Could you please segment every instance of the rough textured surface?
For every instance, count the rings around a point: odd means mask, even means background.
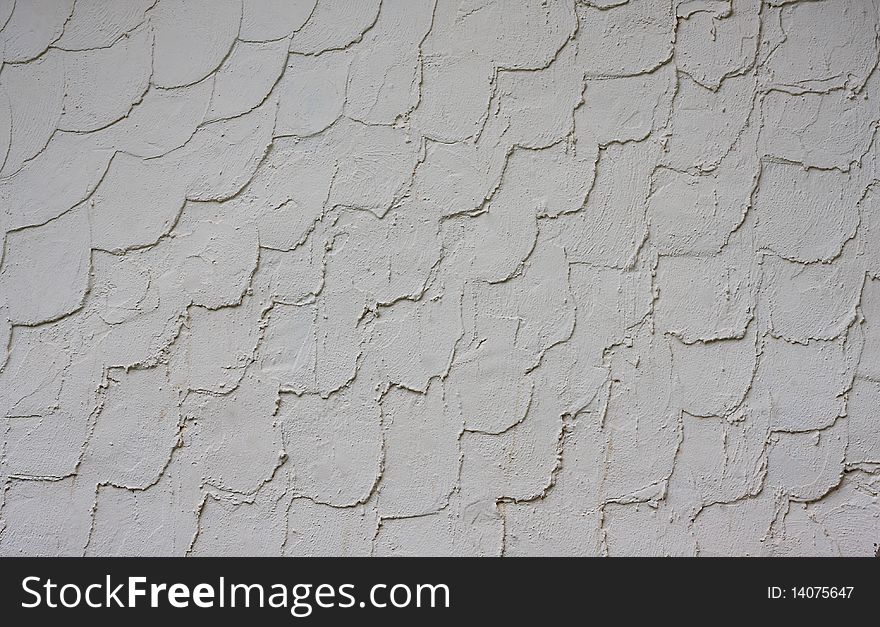
[[[880,193],[876,144],[880,115],[880,1],[863,0],[289,0],[2,0],[0,21],[0,555],[128,555],[873,555],[880,541]]]

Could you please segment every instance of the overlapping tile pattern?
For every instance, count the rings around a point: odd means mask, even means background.
[[[880,203],[875,142],[880,113],[878,0],[354,0],[3,0],[0,4],[0,232],[5,234],[0,271],[0,554],[9,555],[526,555],[872,555],[880,542]]]

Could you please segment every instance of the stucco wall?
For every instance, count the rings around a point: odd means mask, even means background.
[[[875,141],[880,113],[878,2],[874,0],[589,0],[585,1],[381,0],[5,0],[0,3],[0,232],[5,234],[0,272],[0,554],[568,555],[873,554],[880,539],[880,204]]]

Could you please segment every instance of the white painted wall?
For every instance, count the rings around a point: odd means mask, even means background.
[[[6,0],[0,2],[0,232],[5,234],[0,277],[0,550],[1,554],[570,555],[872,555],[880,542],[880,192],[875,139],[880,115],[878,0],[550,0],[546,2],[420,0]]]

